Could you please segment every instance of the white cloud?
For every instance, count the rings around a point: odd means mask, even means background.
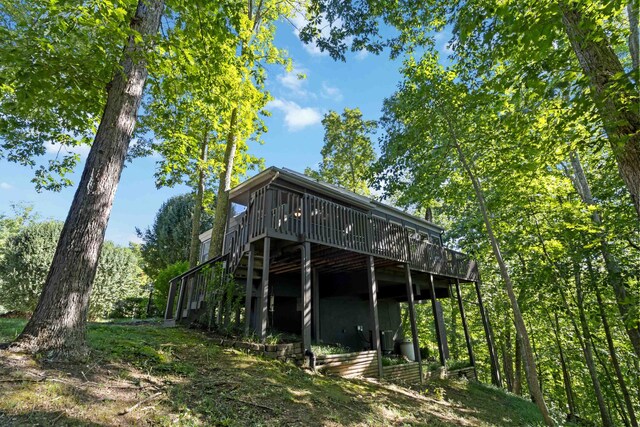
[[[50,154],[54,154],[56,155],[59,153],[73,153],[78,154],[82,157],[86,157],[89,152],[91,147],[87,145],[71,146],[73,147],[67,146],[61,146],[60,144],[56,144],[46,140],[45,144],[46,152]]]
[[[266,106],[269,108],[280,110],[285,114],[285,123],[288,130],[293,131],[297,131],[309,126],[319,123],[322,119],[322,115],[317,109],[310,107],[302,107],[295,102],[281,99],[275,99]]]
[[[14,187],[10,184],[6,182],[0,182],[0,189],[5,190],[9,190],[13,188]]]
[[[355,54],[355,58],[358,60],[364,60],[369,54],[368,50],[362,49]]]
[[[306,76],[308,72],[306,69],[294,67],[290,72],[286,72],[278,76],[277,79],[281,85],[292,93],[300,97],[306,97],[311,94],[305,89],[306,83]]]
[[[145,241],[136,234],[131,234],[128,239],[130,243],[139,244],[145,243],[143,242]]]
[[[322,82],[322,97],[333,100],[337,101],[341,101],[343,97],[342,93],[339,88],[331,86],[326,82]]]

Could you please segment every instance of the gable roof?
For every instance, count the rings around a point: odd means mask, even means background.
[[[243,182],[230,190],[230,201],[239,200],[239,197],[248,189],[269,182],[277,178],[285,180],[330,196],[335,199],[340,200],[351,205],[354,205],[367,210],[374,210],[411,221],[432,229],[443,231],[444,228],[424,219],[410,214],[396,207],[386,204],[365,196],[357,194],[342,187],[312,178],[299,172],[286,168],[280,168],[272,166]]]

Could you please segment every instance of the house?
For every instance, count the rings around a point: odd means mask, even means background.
[[[206,259],[211,231],[201,234],[201,265],[172,280],[165,318],[170,324],[191,317],[201,309],[222,278],[210,266],[220,263],[237,284],[235,288],[216,299],[210,313],[209,323],[242,325],[244,332],[264,340],[270,330],[299,335],[304,350],[310,355],[312,343],[340,344],[354,350],[372,350],[376,352],[378,369],[382,374],[382,354],[398,351],[398,344],[409,338],[412,342],[414,360],[421,362],[414,304],[424,302],[430,304],[435,321],[440,363],[444,365],[448,352],[443,316],[438,299],[457,297],[471,365],[475,363],[459,286],[474,285],[476,290],[496,378],[499,379],[488,319],[482,303],[477,263],[466,255],[442,245],[442,227],[388,205],[284,168],[271,167],[231,189],[229,199],[229,211],[235,214],[229,218],[224,239],[223,256],[212,260]],[[401,304],[406,304],[412,330],[402,331]],[[229,310],[233,297],[242,302]]]

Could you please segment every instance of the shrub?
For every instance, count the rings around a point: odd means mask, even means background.
[[[189,265],[187,261],[181,261],[170,265],[162,270],[158,273],[154,282],[153,300],[156,308],[160,313],[164,313],[167,301],[169,289],[169,283],[171,279],[183,273],[189,269]]]
[[[0,257],[0,275],[3,279],[0,283],[0,305],[10,311],[33,312],[40,295],[52,261],[63,224],[54,220],[46,222],[32,223],[23,228],[16,234],[8,239]],[[90,300],[89,318],[105,317],[110,313],[118,300],[134,297],[142,296],[144,280],[137,255],[130,248],[117,246],[110,242],[104,242]]]

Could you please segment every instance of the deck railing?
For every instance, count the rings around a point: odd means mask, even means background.
[[[249,206],[236,225],[227,234],[225,252],[230,254],[230,272],[239,263],[248,242],[268,235],[293,240],[304,240],[406,263],[416,270],[468,280],[477,280],[477,270],[476,263],[464,254],[427,241],[413,230],[402,225],[354,208],[310,194],[300,194],[284,190],[261,188],[251,194]]]

